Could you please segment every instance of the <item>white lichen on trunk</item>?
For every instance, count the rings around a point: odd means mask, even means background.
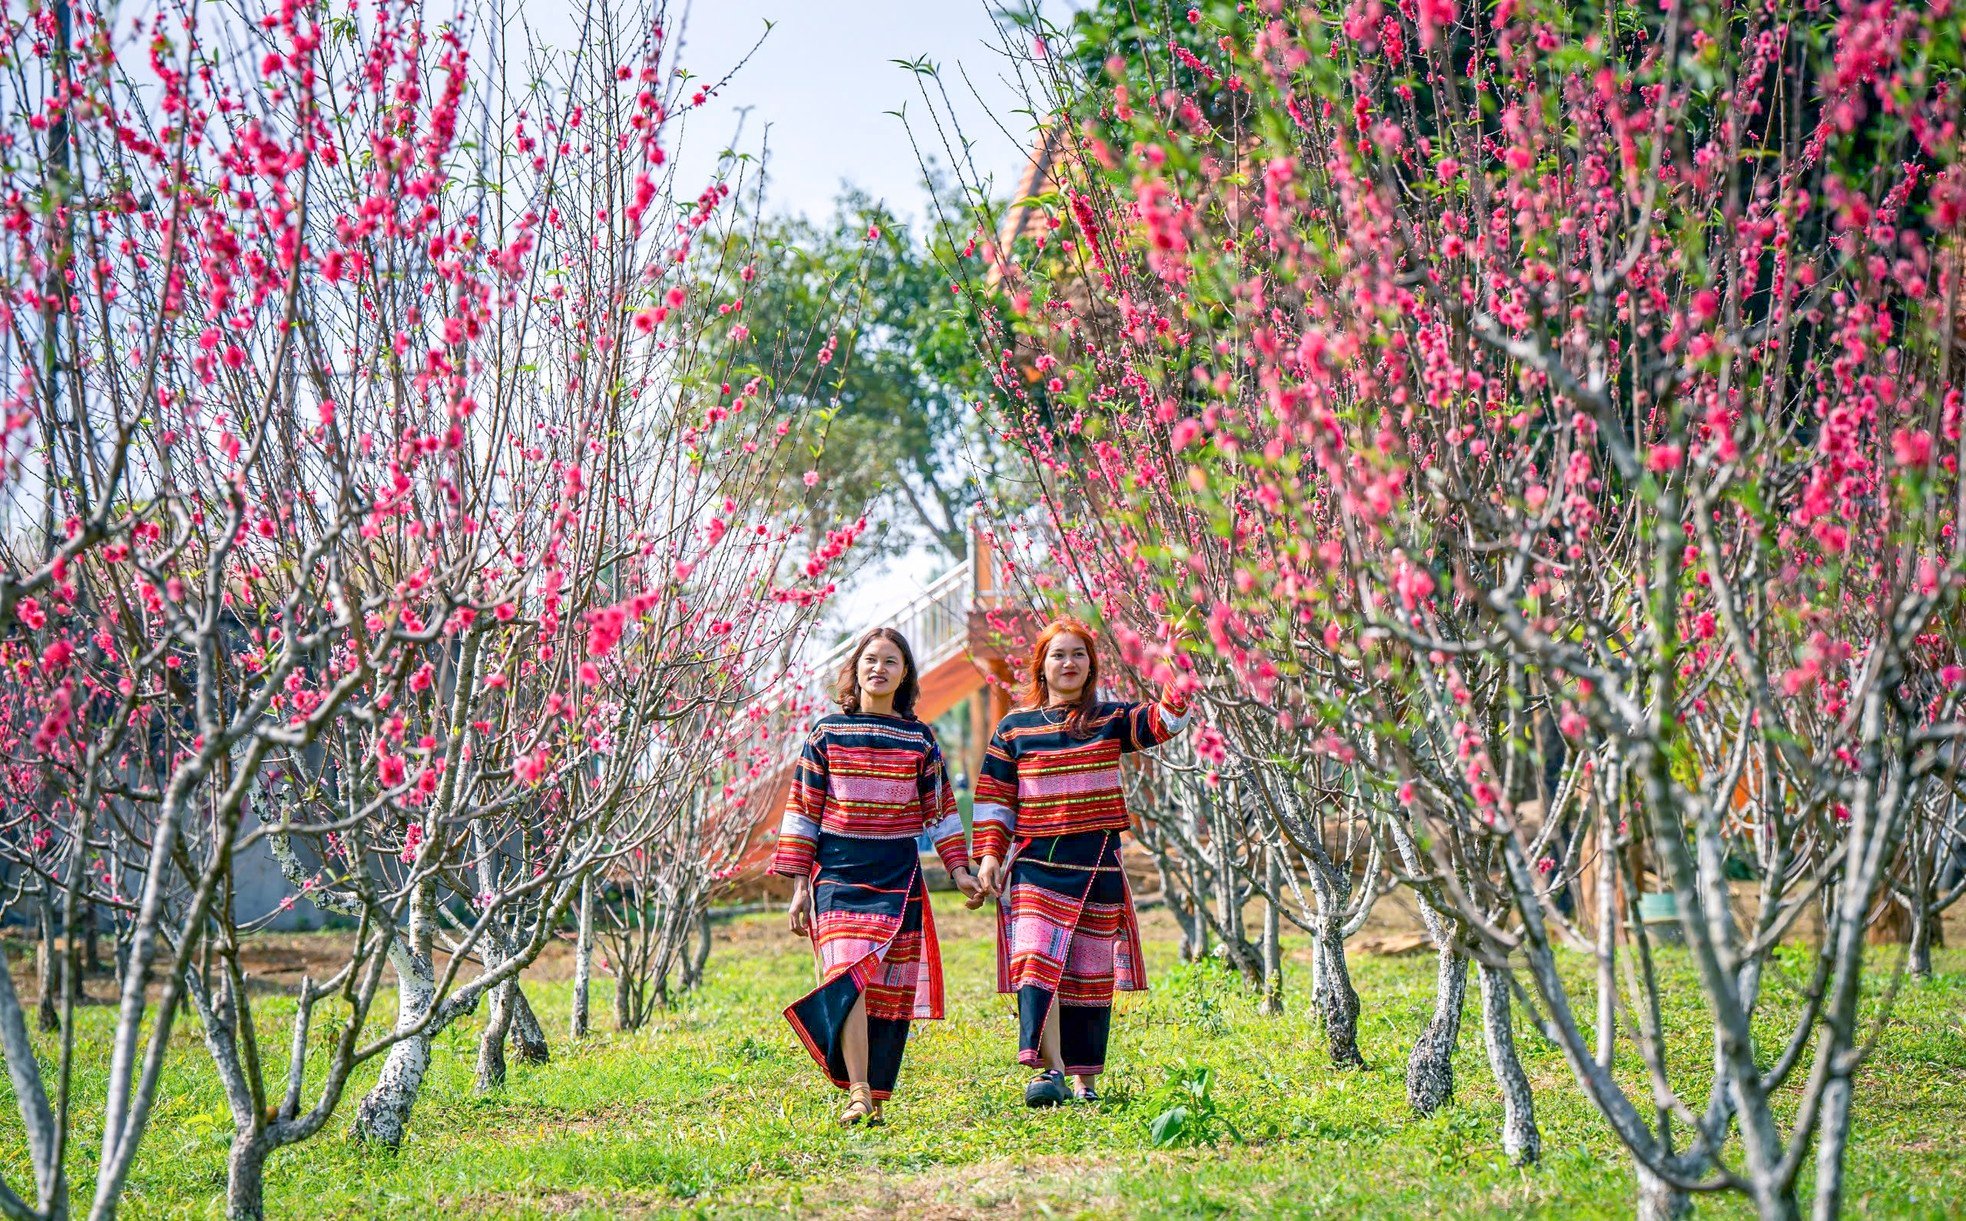
[[[435,979],[428,953],[415,953],[399,939],[390,947],[390,960],[398,981],[398,1013],[395,1030],[404,1035],[391,1047],[376,1082],[358,1106],[352,1130],[361,1139],[393,1148],[400,1146],[411,1111],[430,1063],[430,1031],[416,1029],[424,1024],[435,995]]]
[[[1477,967],[1482,1007],[1484,1040],[1490,1068],[1502,1096],[1504,1108],[1502,1143],[1505,1154],[1517,1165],[1535,1164],[1540,1154],[1540,1134],[1535,1122],[1532,1091],[1515,1049],[1509,979],[1505,969],[1483,962]]]

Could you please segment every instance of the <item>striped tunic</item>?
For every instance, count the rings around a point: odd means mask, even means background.
[[[1076,740],[1065,731],[1063,711],[1040,708],[1016,709],[1002,719],[988,747],[975,790],[973,856],[1005,858],[1014,839],[1125,829],[1129,826],[1119,766],[1122,754],[1162,744],[1187,725],[1190,715],[1183,700],[1166,693],[1158,703],[1099,701],[1087,723],[1091,736]]]
[[[839,713],[823,717],[812,729],[798,762],[770,871],[785,876],[811,876],[820,834],[863,840],[912,839],[927,830],[949,872],[969,866],[963,827],[947,777],[943,758],[931,728],[919,721],[889,716]]]

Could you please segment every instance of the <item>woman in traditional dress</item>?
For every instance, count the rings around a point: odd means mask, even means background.
[[[1169,692],[1153,703],[1104,701],[1097,697],[1098,665],[1091,629],[1075,619],[1062,619],[1047,625],[1035,644],[1026,704],[1003,717],[989,745],[975,792],[973,830],[980,888],[971,905],[998,891],[998,991],[1016,996],[1020,1023],[1019,1062],[1039,1070],[1024,1092],[1028,1106],[1049,1106],[1069,1100],[1064,1077],[1076,1076],[1076,1098],[1096,1102],[1096,1080],[1104,1068],[1115,990],[1142,990],[1147,986],[1137,921],[1120,859],[1120,832],[1129,826],[1120,773],[1121,755],[1168,741],[1189,721],[1184,702]]]
[[[919,862],[916,838],[926,829],[952,878],[967,896],[976,892],[961,824],[934,732],[914,716],[919,678],[906,640],[892,628],[876,628],[863,637],[839,674],[836,698],[842,711],[822,718],[811,732],[799,759],[770,870],[795,879],[789,914],[792,933],[813,938],[821,976],[819,985],[785,1010],[787,1020],[832,1083],[851,1095],[840,1124],[878,1123],[897,1078],[911,1020],[943,1018],[944,992],[938,947]]]

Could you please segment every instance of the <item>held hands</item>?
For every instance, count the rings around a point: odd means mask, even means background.
[[[801,877],[794,880],[793,893],[787,910],[789,930],[796,936],[804,937],[808,935],[810,928],[811,888],[809,879]]]
[[[980,886],[971,870],[966,867],[955,869],[951,876],[954,883],[969,902],[967,906],[974,907],[979,900]]]
[[[972,911],[979,908],[987,898],[999,893],[1001,860],[994,856],[986,856],[981,859],[972,888],[964,891],[969,896],[965,906]]]

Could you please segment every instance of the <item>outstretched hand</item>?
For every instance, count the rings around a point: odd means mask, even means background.
[[[1192,630],[1199,618],[1199,606],[1190,606],[1177,617],[1165,621],[1169,646],[1176,652],[1181,652],[1192,638]]]

